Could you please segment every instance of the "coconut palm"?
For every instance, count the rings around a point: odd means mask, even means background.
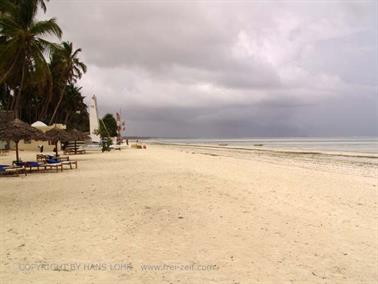
[[[51,64],[52,72],[58,74],[55,83],[60,88],[60,93],[59,100],[56,105],[54,111],[50,120],[50,124],[53,123],[58,110],[61,105],[65,92],[67,86],[77,82],[77,80],[81,78],[83,73],[87,72],[87,67],[78,57],[79,53],[81,52],[81,48],[74,50],[71,42],[63,42],[62,45],[53,52],[51,60]]]
[[[69,126],[71,118],[75,115],[73,114],[78,114],[82,112],[85,112],[87,107],[85,103],[84,102],[84,98],[81,93],[81,87],[78,87],[72,84],[70,84],[66,89],[63,100],[62,99],[60,111],[58,113],[60,116],[60,122],[64,122],[62,123]]]
[[[42,9],[45,13],[47,9],[45,2],[49,2],[49,0],[36,0],[36,3],[39,4],[39,5]]]
[[[20,102],[27,79],[33,79],[33,82],[50,82],[47,78],[51,76],[48,65],[45,59],[44,54],[51,51],[55,45],[44,39],[45,36],[52,35],[61,38],[62,32],[60,28],[57,24],[55,18],[42,21],[35,20],[39,4],[45,9],[45,1],[37,0],[1,0],[0,13],[0,75],[0,85],[6,80],[16,90],[11,108],[14,110],[16,117],[19,117],[21,107]]]
[[[2,13],[8,12],[8,10],[13,9],[8,5],[13,4],[18,5],[22,1],[18,0],[9,0],[7,1],[0,1],[0,12],[4,12]],[[36,0],[34,1],[32,0],[30,1],[36,3],[34,4],[40,6],[45,13],[47,9],[46,4],[45,2],[49,2],[49,0]]]

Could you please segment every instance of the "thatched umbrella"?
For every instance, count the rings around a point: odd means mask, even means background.
[[[74,146],[75,156],[77,153],[77,141],[83,141],[91,139],[89,138],[91,137],[87,134],[78,130],[74,129],[68,131],[72,138],[73,138],[74,142]]]
[[[15,142],[16,146],[16,161],[19,161],[19,152],[18,145],[19,141],[23,139],[28,140],[47,140],[43,132],[37,129],[18,119],[15,119],[7,122],[2,122],[0,125],[0,139],[5,140],[11,140]]]
[[[45,132],[45,134],[48,140],[55,144],[56,156],[58,156],[58,142],[67,142],[73,139],[73,138],[66,130],[55,127]]]

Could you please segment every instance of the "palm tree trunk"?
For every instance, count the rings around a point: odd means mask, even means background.
[[[14,99],[12,95],[11,97],[8,101],[6,106],[6,110],[8,110],[12,109]],[[10,96],[10,91],[8,88],[8,93]]]
[[[1,78],[0,80],[0,84],[2,84],[5,79],[6,81],[6,79],[11,72],[15,66],[18,58],[18,56],[20,52],[17,52],[16,57],[15,55],[15,59],[14,61],[8,70],[4,74]]]
[[[47,99],[44,105],[43,106],[38,119],[39,120],[43,121],[44,120],[47,118],[47,112],[51,102],[52,98],[52,93],[53,91],[51,86],[49,86],[48,94]]]
[[[50,101],[48,97],[46,98],[45,98],[41,104],[42,104],[40,112],[38,114],[38,120],[43,121],[46,117],[48,106],[50,105]]]
[[[19,162],[19,152],[18,145],[19,141],[15,141],[16,155],[16,162]]]
[[[23,84],[24,86],[25,68],[25,64],[23,64],[22,69],[21,80],[19,88],[18,93],[15,98],[15,102],[14,105],[13,110],[15,114],[15,117],[18,118],[20,117],[20,103],[22,94]]]
[[[11,72],[14,66],[15,66],[16,60],[15,60],[11,67],[10,67],[6,73],[2,76],[0,80],[0,84],[4,82],[2,81],[6,81],[5,80]]]
[[[65,116],[64,123],[66,125],[67,125],[71,115],[71,112],[67,112]]]
[[[50,120],[49,124],[50,126],[53,122],[55,118],[57,112],[63,99],[65,90],[66,89],[66,85],[65,85],[61,92],[60,97],[58,103],[55,108],[52,116]]]

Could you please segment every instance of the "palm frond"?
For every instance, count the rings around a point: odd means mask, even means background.
[[[40,83],[40,84],[45,82],[50,80],[48,80],[51,75],[49,67],[43,55],[43,52],[36,46],[33,51],[33,57],[35,69],[34,70],[35,76],[35,80],[32,81],[34,81]]]
[[[76,49],[72,55],[72,58],[78,57],[77,56],[82,50],[83,49],[79,48],[77,49]]]
[[[43,48],[45,53],[49,56],[51,57],[51,56],[55,51],[56,50],[60,48],[59,45],[59,44],[51,42],[41,38],[40,38],[37,40]]]
[[[87,67],[84,63],[80,62],[78,64],[82,70],[84,74],[85,73],[87,72]]]
[[[45,1],[47,2],[50,0],[36,0],[37,4],[38,2],[40,6],[45,13],[46,13],[47,8],[45,2]]]
[[[16,10],[16,5],[12,2],[8,0],[1,0],[0,3],[0,13],[5,14],[14,14]]]
[[[25,29],[31,26],[37,13],[37,8],[36,1],[34,0],[18,0],[16,15],[17,20]]]
[[[30,29],[30,32],[36,36],[40,36],[53,35],[57,36],[60,39],[62,35],[62,31],[61,29],[56,22],[56,18],[52,18],[50,19],[45,21],[41,21],[34,23],[33,24]]]
[[[0,35],[7,37],[11,37],[15,36],[22,30],[22,26],[12,17],[11,16],[3,15],[4,16],[0,17]]]

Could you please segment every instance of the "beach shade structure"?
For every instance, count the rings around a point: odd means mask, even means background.
[[[11,140],[15,142],[16,150],[16,161],[20,161],[19,156],[19,152],[18,145],[20,140],[46,140],[46,137],[43,132],[18,119],[16,119],[9,121],[0,123],[0,140]]]
[[[77,153],[77,141],[81,141],[90,140],[91,138],[89,135],[76,129],[71,129],[73,130],[69,130],[68,132],[71,136],[74,141],[74,150],[75,156]]]
[[[56,156],[58,156],[58,142],[67,142],[71,140],[73,140],[73,138],[68,131],[55,127],[45,132],[46,138],[51,142],[55,144],[55,148]]]

